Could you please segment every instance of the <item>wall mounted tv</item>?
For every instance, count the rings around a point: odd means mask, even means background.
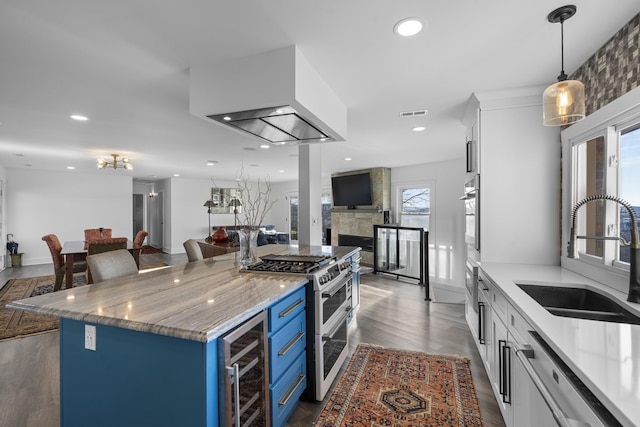
[[[369,206],[373,205],[370,172],[348,175],[336,176],[332,177],[332,186],[333,206],[340,207],[347,207],[354,210],[356,206]]]

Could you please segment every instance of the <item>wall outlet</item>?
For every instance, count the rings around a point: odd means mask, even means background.
[[[96,327],[93,325],[85,325],[85,349],[96,351]]]

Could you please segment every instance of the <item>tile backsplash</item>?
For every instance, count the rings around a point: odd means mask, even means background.
[[[585,99],[586,114],[588,115],[640,85],[640,13],[638,13],[568,78],[582,81],[585,86]]]

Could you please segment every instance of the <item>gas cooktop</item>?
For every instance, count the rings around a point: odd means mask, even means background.
[[[334,258],[327,256],[301,255],[293,254],[287,254],[279,255],[270,254],[261,257],[261,261],[255,264],[248,266],[246,269],[250,271],[308,274],[314,272],[328,264],[335,262]]]

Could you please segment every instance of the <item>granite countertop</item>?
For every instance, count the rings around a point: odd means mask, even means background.
[[[482,263],[481,268],[503,291],[512,304],[519,308],[522,315],[594,394],[624,426],[640,426],[640,325],[633,325],[553,316],[518,287],[515,283],[545,284],[583,287],[599,289],[618,300],[623,305],[629,307],[630,311],[640,313],[640,304],[626,302],[627,295],[558,266],[487,263]]]
[[[216,257],[99,283],[29,298],[9,303],[7,307],[92,323],[101,324],[204,342],[211,341],[233,327],[263,310],[282,297],[306,283],[305,275],[239,272],[235,259],[236,253]],[[326,255],[343,258],[356,252],[359,248],[349,247],[267,245],[258,248],[258,255],[275,254],[295,254]]]

